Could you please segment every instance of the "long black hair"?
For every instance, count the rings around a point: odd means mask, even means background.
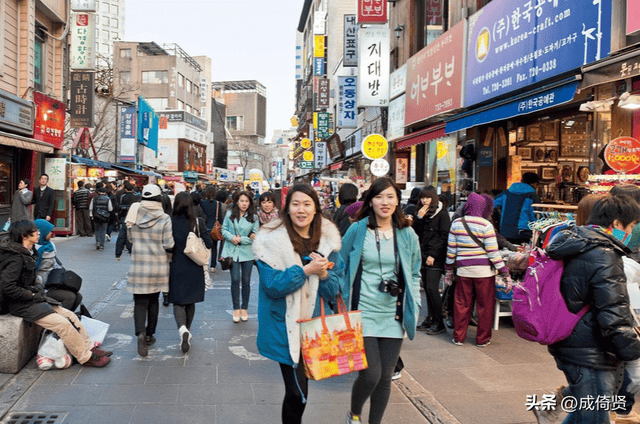
[[[186,218],[188,225],[189,230],[196,228],[197,222],[194,210],[193,202],[192,198],[190,194],[186,192],[179,192],[175,197],[173,206],[172,217],[176,218],[177,217],[182,216]]]
[[[246,212],[245,217],[247,221],[253,223],[255,219],[256,212],[254,202],[252,196],[248,192],[244,191],[239,191],[234,197],[231,216],[230,217],[232,221],[240,219],[240,211],[238,205],[241,196],[246,196],[249,200],[249,206]]]
[[[363,200],[363,204],[356,216],[357,221],[367,217],[369,218],[367,226],[373,229],[377,227],[377,222],[374,209],[371,204],[372,200],[383,191],[390,187],[394,188],[398,201],[398,203],[392,216],[392,223],[395,228],[402,229],[411,225],[405,216],[400,205],[401,193],[399,188],[394,181],[387,177],[382,177],[377,179],[372,183]]]

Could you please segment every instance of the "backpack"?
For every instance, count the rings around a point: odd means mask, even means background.
[[[108,210],[108,206],[109,198],[105,196],[107,199],[100,199],[100,195],[94,198],[93,211],[93,217],[95,221],[100,222],[107,222],[112,214]]]
[[[569,337],[580,319],[589,311],[589,305],[585,306],[576,315],[569,311],[560,290],[560,284],[564,266],[563,261],[551,259],[544,251],[537,249],[532,251],[533,263],[527,268],[523,282],[513,287],[513,307],[512,316],[516,332],[523,339],[537,342],[544,345],[554,344]]]
[[[508,239],[515,239],[523,236],[518,226],[523,207],[526,200],[529,199],[533,200],[535,192],[516,194],[512,193],[508,190],[506,190],[502,211],[502,216],[500,224],[500,234]]]

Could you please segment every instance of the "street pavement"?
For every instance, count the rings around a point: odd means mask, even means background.
[[[115,260],[115,233],[112,242],[107,243],[104,251],[96,251],[93,238],[54,239],[63,265],[83,276],[82,294],[94,317],[111,325],[103,348],[114,351],[112,363],[105,368],[97,369],[75,365],[65,370],[39,371],[34,358],[16,375],[0,374],[0,416],[5,424],[10,416],[32,412],[61,413],[58,423],[71,424],[88,423],[99,424],[208,422],[214,424],[237,424],[280,423],[280,412],[284,389],[278,364],[259,355],[256,346],[257,269],[253,269],[250,321],[234,324],[231,319],[230,273],[219,271],[212,274],[214,288],[206,292],[205,302],[197,304],[191,350],[186,354],[182,353],[171,306],[161,306],[156,342],[145,359],[137,355],[133,324],[133,301],[124,281],[130,265],[130,257],[125,253],[120,261]],[[418,331],[414,340],[405,340],[401,355],[405,365],[402,377],[394,383],[383,423],[434,423],[495,424],[536,423],[535,417],[525,407],[527,395],[541,395],[564,383],[565,379],[544,347],[518,338],[509,317],[500,319],[500,330],[494,331],[491,345],[485,348],[475,347],[475,327],[470,327],[465,346],[454,346],[451,341],[451,331],[433,337]],[[351,387],[355,374],[311,383],[303,423],[342,423],[349,408]]]

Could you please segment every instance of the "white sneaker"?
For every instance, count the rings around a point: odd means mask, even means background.
[[[187,328],[185,327],[187,326],[182,326],[179,328],[179,332],[181,343],[181,349],[183,353],[187,353],[189,351],[190,347],[191,334]]]
[[[392,377],[392,380],[397,380],[401,378],[402,376],[400,371],[396,372],[395,371]]]
[[[111,240],[111,236],[107,234],[105,236],[107,241],[110,242]]]

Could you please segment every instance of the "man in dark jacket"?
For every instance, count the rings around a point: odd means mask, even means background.
[[[124,222],[130,207],[133,203],[140,202],[141,196],[133,191],[133,186],[130,182],[125,180],[123,184],[124,192],[118,200],[119,206],[119,211],[120,227],[116,243],[115,258],[119,261],[125,246],[131,255],[132,244],[127,238],[127,228]]]
[[[75,191],[72,196],[72,203],[75,209],[75,220],[77,232],[81,237],[90,236],[92,232],[89,211],[89,195],[90,193],[88,189],[84,187],[84,180],[77,181],[78,190]]]
[[[634,330],[622,259],[629,251],[624,242],[636,223],[640,220],[640,206],[627,196],[606,196],[594,206],[586,226],[578,226],[563,230],[553,237],[546,250],[553,259],[564,259],[564,269],[561,282],[561,293],[570,311],[575,314],[587,305],[590,309],[580,320],[569,337],[549,347],[549,351],[555,358],[558,368],[563,371],[569,384],[568,392],[578,400],[603,396],[613,397],[617,374],[627,360],[634,364],[640,357],[640,340]],[[583,423],[609,423],[609,408],[578,408],[572,415],[570,422]],[[636,384],[640,374],[637,366],[630,372],[632,384]]]
[[[91,200],[90,205],[90,213],[94,221],[96,245],[96,250],[104,250],[104,246],[107,227],[113,208],[111,201],[107,193],[107,189],[103,186],[97,190],[98,195]]]
[[[39,231],[37,227],[32,221],[23,220],[15,223],[11,226],[9,237],[0,242],[0,278],[3,297],[11,314],[22,318],[26,321],[34,323],[57,334],[71,354],[77,359],[79,363],[87,366],[102,367],[110,362],[109,356],[113,353],[95,348],[78,317],[72,312],[60,306],[59,302],[46,296],[43,287],[36,283],[36,262],[37,254],[34,249],[34,245],[39,241]]]
[[[33,194],[32,204],[35,204],[34,211],[34,219],[43,219],[50,221],[53,214],[55,195],[54,190],[47,185],[49,180],[48,174],[42,174],[39,181],[40,186],[35,188]]]

